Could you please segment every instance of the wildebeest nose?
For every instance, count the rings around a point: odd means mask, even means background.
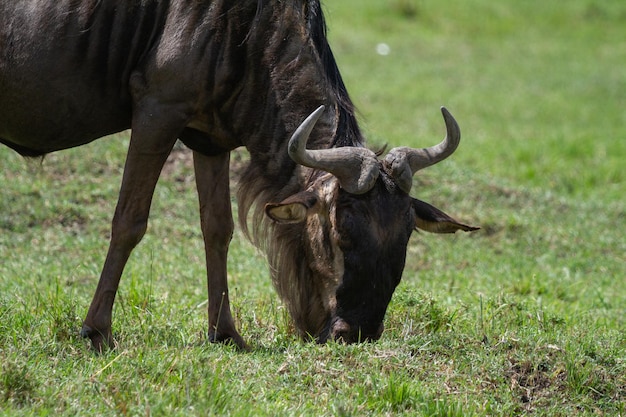
[[[364,333],[359,329],[354,329],[344,320],[338,317],[331,327],[330,334],[330,339],[334,340],[338,342],[349,343],[347,344],[369,341],[373,341],[377,340],[381,337],[384,330],[384,324],[381,323],[378,327],[375,332],[368,333]]]
[[[342,341],[346,343],[351,343],[352,341],[350,337],[350,325],[343,319],[339,318],[333,323],[330,334],[332,339],[338,341]]]

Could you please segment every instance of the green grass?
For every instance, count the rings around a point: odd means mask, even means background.
[[[626,204],[625,72],[626,6],[617,1],[524,2],[472,0],[457,4],[423,0],[343,0],[326,4],[332,45],[372,146],[431,145],[443,137],[443,124],[437,108],[444,103],[459,120],[464,138],[454,157],[417,175],[413,194],[482,229],[471,235],[442,236],[419,233],[412,238],[404,278],[389,307],[383,338],[377,343],[352,346],[303,344],[294,335],[286,313],[272,289],[264,258],[236,232],[229,268],[233,307],[241,331],[253,349],[247,353],[207,343],[204,264],[192,170],[185,152],[176,152],[157,189],[148,233],[127,265],[114,311],[114,332],[119,348],[98,357],[77,334],[95,288],[104,256],[128,138],[122,134],[77,149],[50,155],[42,162],[24,160],[4,147],[0,153],[0,415],[299,415],[546,416],[626,415]],[[390,55],[379,56],[374,49],[382,41],[390,46]]]

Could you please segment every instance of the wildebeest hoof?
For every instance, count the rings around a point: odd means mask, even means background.
[[[85,338],[89,338],[91,341],[91,346],[94,351],[98,353],[102,353],[108,349],[114,349],[115,345],[113,341],[112,335],[110,331],[102,331],[96,330],[91,327],[87,325],[83,325],[80,333],[81,337]]]
[[[235,346],[240,350],[245,351],[250,351],[250,347],[236,331],[232,333],[230,332],[224,332],[210,331],[208,335],[209,342],[216,343],[231,344]]]

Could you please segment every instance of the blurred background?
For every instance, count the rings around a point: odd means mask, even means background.
[[[443,2],[432,0],[345,0],[326,3],[331,41],[348,86],[370,129],[370,139],[378,142],[428,144],[442,130],[438,107],[445,104],[457,118],[463,131],[462,149],[455,155],[455,161],[478,172],[532,187],[550,188],[560,193],[588,198],[599,196],[618,200],[626,190],[624,168],[626,157],[626,5],[619,1],[572,0],[565,2],[526,0]]]

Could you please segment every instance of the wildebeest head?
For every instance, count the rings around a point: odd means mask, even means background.
[[[446,109],[442,108],[447,130],[446,138],[438,145],[426,149],[393,148],[382,161],[373,151],[358,147],[344,147],[321,150],[306,150],[306,141],[325,108],[320,107],[307,118],[294,134],[289,143],[289,153],[292,159],[299,164],[313,169],[307,189],[279,203],[266,205],[266,213],[280,224],[302,224],[303,265],[312,271],[307,279],[314,281],[315,285],[303,285],[297,302],[293,297],[285,297],[298,328],[321,342],[333,339],[349,343],[379,339],[382,333],[385,312],[404,269],[407,247],[411,232],[417,228],[436,233],[452,233],[458,230],[470,231],[477,229],[458,222],[433,206],[409,196],[413,175],[416,171],[441,161],[453,153],[460,141],[460,132],[457,123]]]

